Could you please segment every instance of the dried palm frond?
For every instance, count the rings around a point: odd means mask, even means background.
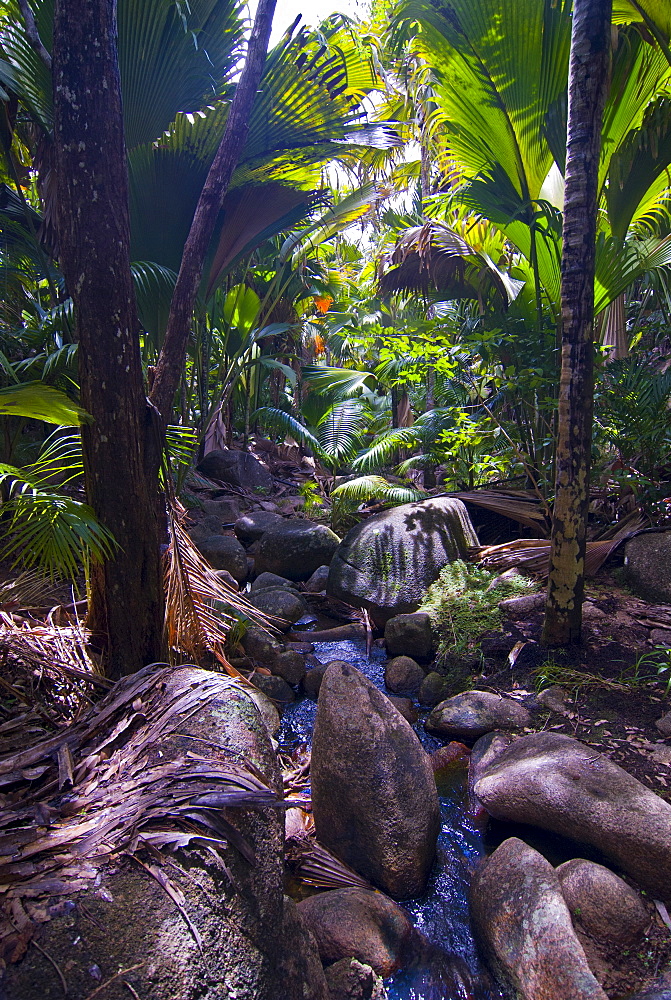
[[[471,561],[479,563],[487,568],[500,572],[514,567],[542,578],[548,577],[551,546],[550,541],[539,539],[518,539],[503,544],[472,549],[470,553]],[[625,541],[636,533],[636,529],[629,521],[613,538],[587,542],[585,558],[585,576],[593,578],[611,554]],[[636,527],[640,527],[642,520],[638,520]]]
[[[224,815],[223,809],[232,806],[277,806],[282,801],[248,762],[226,757],[221,747],[207,757],[175,746],[165,757],[166,742],[182,720],[222,694],[222,685],[240,687],[237,681],[212,674],[165,691],[174,669],[151,666],[118,682],[105,698],[69,729],[28,748],[0,757],[0,789],[12,789],[11,796],[4,796],[0,820],[0,886],[6,913],[16,899],[72,893],[88,887],[110,855],[125,851],[133,855],[145,845],[153,849],[185,847],[194,844],[216,849],[230,843],[253,864],[254,856],[250,846]],[[160,743],[163,756],[152,750]]]
[[[324,889],[335,889],[351,887],[373,889],[372,885],[352,869],[333,855],[318,842],[305,838],[299,838],[291,841],[287,850],[287,858],[291,865],[294,876],[305,884]]]
[[[76,616],[71,616],[69,623],[56,625],[53,620],[55,608],[43,624],[33,624],[26,620],[16,620],[5,611],[0,611],[0,653],[11,656],[22,662],[31,670],[38,670],[52,676],[71,679],[107,689],[112,685],[101,674],[98,666],[88,653],[89,634]]]
[[[170,542],[166,557],[165,579],[166,601],[166,631],[169,647],[176,658],[185,655],[197,663],[202,662],[205,654],[210,653],[229,673],[238,674],[224,656],[224,647],[229,630],[242,618],[251,620],[262,627],[272,629],[271,620],[220,578],[198,551],[181,522],[186,511],[174,501],[168,516]]]
[[[548,537],[550,525],[549,516],[549,507],[541,502],[535,495],[525,491],[509,491],[487,490],[482,489],[449,494],[467,504],[471,503],[482,508],[504,516],[540,533],[544,537]]]

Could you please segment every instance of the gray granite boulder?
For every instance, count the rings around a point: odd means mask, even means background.
[[[629,539],[625,544],[625,577],[633,590],[641,597],[657,603],[671,603],[671,532],[646,532]]]
[[[381,979],[369,965],[364,964],[353,958],[344,958],[326,968],[325,973],[331,1000],[387,1000],[387,993]]]
[[[370,966],[377,974],[386,977],[404,966],[408,960],[415,937],[414,929],[405,911],[383,894],[360,888],[345,888],[318,893],[300,902],[298,908],[304,922],[317,941],[320,956],[324,964],[330,964],[341,959],[353,958]]]
[[[534,825],[594,846],[656,898],[671,902],[671,805],[602,754],[572,738],[554,733],[539,733],[520,738],[497,756],[474,785],[476,797],[494,818]]]
[[[265,532],[282,524],[285,520],[282,516],[276,513],[263,510],[254,510],[243,515],[236,520],[234,527],[235,535],[246,545],[250,545],[259,540]]]
[[[330,566],[327,593],[350,604],[367,609],[376,624],[383,625],[392,617],[417,610],[427,588],[435,581],[446,564],[458,558],[466,558],[469,548],[479,543],[465,507],[458,499],[437,497],[416,503],[402,505],[368,518],[350,530],[336,551]]]
[[[326,526],[306,520],[287,520],[263,533],[255,556],[257,573],[271,572],[295,581],[308,580],[319,567],[330,562],[340,541],[337,535]]]
[[[244,549],[237,539],[229,535],[218,534],[195,539],[199,551],[212,567],[218,570],[226,570],[239,582],[246,580],[248,571],[246,554]]]
[[[385,684],[389,691],[396,693],[405,692],[417,692],[425,676],[425,672],[414,659],[408,656],[397,656],[387,662],[385,666]]]
[[[421,661],[429,660],[433,654],[435,643],[429,615],[425,612],[414,612],[414,613],[398,615],[388,620],[384,629],[384,638],[388,654],[392,657],[403,655]]]
[[[269,471],[256,457],[249,453],[235,450],[221,450],[210,451],[197,466],[198,471],[208,478],[242,488],[249,491],[264,491],[268,493],[272,490],[273,480]]]
[[[301,619],[307,612],[307,606],[298,593],[290,589],[272,588],[253,591],[250,596],[250,602],[263,613],[278,621],[273,623],[276,627],[285,628]]]
[[[396,898],[410,898],[423,892],[433,862],[440,823],[438,799],[430,761],[410,725],[383,694],[351,664],[338,660],[329,663],[321,685],[314,731],[311,764],[312,802],[317,836],[324,846],[378,887]]]
[[[650,921],[650,916],[639,894],[607,867],[580,858],[573,858],[556,869],[563,895],[575,924],[592,938],[601,943],[622,947],[632,946],[641,939]]]
[[[425,727],[430,734],[452,738],[475,739],[495,730],[522,728],[529,725],[531,718],[529,711],[517,701],[489,692],[472,690],[454,696],[436,705],[426,720]]]
[[[563,897],[558,876],[552,866],[537,852],[516,838],[509,838],[478,867],[471,886],[471,912],[478,936],[490,963],[504,985],[513,989],[516,1000],[608,1000],[590,969],[583,949],[575,933],[569,911]]]
[[[228,822],[238,830],[256,856],[254,865],[229,844],[218,848],[226,868],[195,842],[176,852],[175,865],[162,870],[183,900],[183,910],[200,937],[201,948],[175,903],[154,876],[121,852],[104,861],[91,888],[77,894],[74,879],[65,898],[72,903],[38,927],[35,939],[40,948],[29,947],[21,961],[7,965],[0,988],[1,996],[18,1000],[62,1000],[64,991],[52,961],[62,970],[71,1000],[87,1000],[105,981],[114,980],[100,992],[101,999],[138,996],[145,1000],[228,1000],[307,1000],[299,974],[289,968],[280,976],[288,946],[283,893],[283,817],[275,808],[230,808],[223,811]],[[174,670],[164,683],[164,703],[184,706],[150,739],[157,722],[156,714],[143,722],[141,714],[135,716],[136,727],[116,740],[140,738],[143,725],[148,735],[146,772],[159,759],[163,768],[195,752],[218,765],[230,758],[249,762],[270,786],[281,794],[281,774],[266,726],[249,696],[220,675],[187,667]],[[193,692],[209,688],[211,697],[197,705]],[[315,993],[313,1000],[326,1000],[326,994]],[[136,675],[119,683],[136,683]],[[116,687],[109,697],[116,697],[120,688]]]

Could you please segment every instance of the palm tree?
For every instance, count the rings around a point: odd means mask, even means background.
[[[584,564],[588,508],[594,379],[593,374],[593,342],[594,286],[599,178],[599,163],[602,117],[607,93],[610,56],[612,0],[575,0],[571,49],[562,263],[562,365],[559,404],[559,427],[556,481],[547,600],[542,642],[552,646],[564,646],[581,639]]]

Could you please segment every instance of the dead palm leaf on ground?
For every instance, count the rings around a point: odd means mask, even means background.
[[[147,850],[152,861],[163,856],[156,852],[194,846],[216,852],[230,843],[253,865],[254,852],[223,811],[230,806],[278,806],[282,800],[262,779],[250,763],[217,747],[214,752],[201,750],[199,742],[185,750],[179,740],[182,721],[222,694],[222,685],[242,688],[237,681],[213,674],[167,689],[174,668],[151,666],[118,682],[105,698],[65,731],[0,757],[0,911],[4,908],[5,920],[0,919],[0,955],[4,950],[4,939],[15,933],[13,914],[24,905],[28,912],[48,897],[68,895],[91,887],[100,869],[112,855]],[[166,752],[170,737],[178,741]]]

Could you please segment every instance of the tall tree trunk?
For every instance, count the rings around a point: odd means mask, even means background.
[[[164,341],[157,364],[150,400],[160,413],[163,429],[169,421],[173,400],[183,369],[191,322],[208,250],[219,212],[247,138],[251,113],[263,72],[271,30],[276,0],[259,0],[244,67],[229,112],[224,133],[199,199],[185,247],[173,296]]]
[[[82,402],[95,421],[82,430],[87,499],[99,519],[113,534],[119,546],[114,557],[92,568],[88,619],[96,643],[104,650],[108,675],[115,678],[162,658],[163,594],[159,531],[157,464],[146,455],[154,434],[144,392],[134,291],[130,269],[127,176],[116,43],[116,0],[56,0],[53,39],[54,139],[57,182],[59,256],[76,315]],[[155,474],[147,476],[148,464]]]
[[[569,82],[569,99],[561,290],[562,326],[562,363],[560,383],[556,481],[551,557],[543,641],[546,645],[560,646],[579,641],[581,632],[585,550],[588,509],[593,400],[593,312],[599,157],[603,108],[608,87],[612,0],[574,0]]]

